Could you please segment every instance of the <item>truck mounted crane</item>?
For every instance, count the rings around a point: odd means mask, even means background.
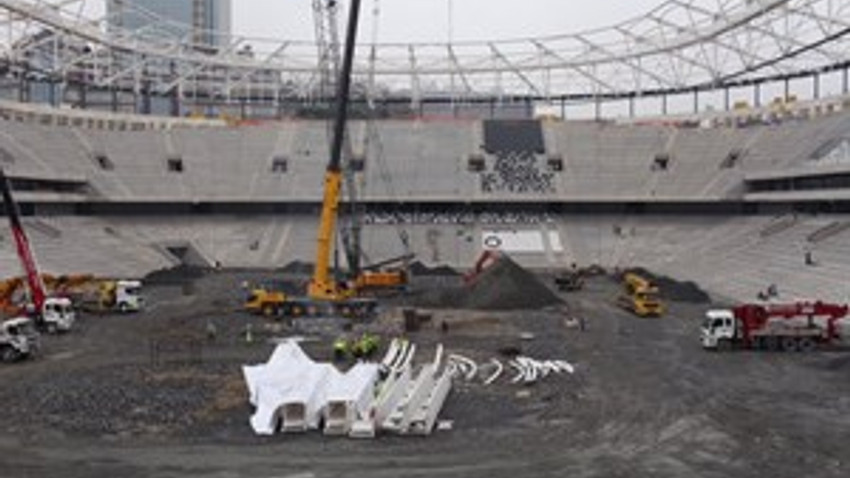
[[[736,348],[776,351],[811,351],[821,344],[833,343],[841,338],[839,322],[849,318],[849,306],[818,302],[798,302],[783,304],[746,304],[728,309],[709,310],[706,314],[701,330],[701,341],[704,348],[711,350],[725,350]]]

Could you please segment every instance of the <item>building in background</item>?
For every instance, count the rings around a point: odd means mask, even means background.
[[[217,46],[227,43],[231,31],[232,9],[232,0],[107,0],[107,10],[110,26],[119,29],[136,31],[141,30],[153,35],[165,34],[185,39],[201,45]]]

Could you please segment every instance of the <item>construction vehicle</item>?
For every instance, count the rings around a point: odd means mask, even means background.
[[[701,330],[701,341],[703,348],[711,350],[728,350],[734,348],[752,349],[756,350],[811,351],[821,344],[827,344],[840,339],[839,322],[848,318],[848,306],[825,303],[819,302],[799,302],[783,304],[745,304],[729,309],[717,309],[707,311]]]
[[[116,310],[122,313],[137,312],[143,308],[144,300],[140,293],[142,286],[141,281],[135,280],[105,280],[100,282],[98,304],[101,311],[112,310]]]
[[[401,256],[376,263],[357,269],[353,276],[352,284],[357,293],[361,293],[398,290],[406,289],[408,282],[408,276],[406,264],[415,256],[412,254],[406,254]],[[396,268],[388,268],[389,265],[400,263],[403,265]]]
[[[659,288],[649,280],[638,274],[631,272],[624,274],[622,279],[625,293],[619,296],[617,302],[620,306],[640,317],[661,317],[665,312],[665,306],[659,295]]]
[[[20,219],[20,212],[17,204],[14,200],[11,191],[11,185],[2,168],[0,168],[0,189],[3,197],[6,214],[9,218],[11,230],[19,260],[25,273],[25,281],[28,291],[28,301],[24,306],[20,306],[16,312],[33,318],[37,326],[51,333],[63,332],[71,329],[76,317],[70,302],[67,298],[48,297],[42,277],[39,273],[31,247]]]
[[[579,270],[575,265],[569,270],[564,270],[557,274],[553,280],[559,291],[564,292],[569,292],[581,290],[584,286],[584,276],[581,270]]]
[[[374,115],[369,113],[361,158],[355,158],[349,135],[343,134],[342,148],[343,158],[348,160],[343,166],[343,181],[348,197],[341,214],[339,232],[342,247],[349,271],[342,276],[357,295],[390,293],[407,289],[409,274],[409,261],[415,256],[409,253],[409,239],[406,232],[400,229],[399,234],[405,253],[398,257],[375,263],[370,261],[361,247],[361,234],[363,223],[363,203],[359,201],[356,173],[363,170],[354,165],[355,161],[365,161],[366,153],[372,146],[375,150],[375,165],[390,197],[394,195],[386,165],[382,160],[383,147],[378,138],[378,131],[374,124]],[[342,65],[337,17],[340,7],[337,0],[313,0],[317,45],[321,62],[319,67],[321,96],[327,96],[334,86],[338,87]],[[370,112],[374,111],[375,103],[367,93],[367,105]],[[374,62],[370,61],[370,82],[374,81]],[[328,122],[329,137],[333,138],[334,122]],[[374,84],[370,84],[366,91],[374,91]]]
[[[73,324],[75,315],[71,300],[65,297],[53,296],[45,298],[41,309],[37,309],[34,304],[20,305],[20,302],[26,302],[26,300],[17,297],[24,287],[24,278],[16,277],[0,282],[0,316],[7,317],[29,316],[39,318],[42,322],[42,327],[52,333],[69,331]]]
[[[324,192],[318,232],[316,259],[312,276],[307,286],[307,294],[303,297],[294,297],[280,291],[258,288],[252,291],[245,303],[246,310],[271,315],[335,315],[363,317],[373,314],[377,304],[374,299],[359,296],[356,281],[336,278],[331,270],[331,261],[342,188],[343,174],[341,157],[348,112],[352,67],[358,23],[360,0],[351,0],[344,56],[337,86],[336,103],[330,161],[326,167],[324,182]]]
[[[0,322],[0,359],[5,362],[12,362],[31,357],[39,350],[39,337],[37,332],[31,319],[24,317],[18,317]]]
[[[15,277],[1,281],[0,282],[0,316],[8,317],[10,316],[17,315],[20,309],[16,304],[15,296],[18,291],[23,285],[23,278]]]

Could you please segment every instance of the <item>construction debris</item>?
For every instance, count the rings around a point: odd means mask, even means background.
[[[504,366],[499,361],[495,359],[491,359],[490,363],[494,365],[495,369],[493,373],[484,380],[484,385],[489,385],[500,377],[504,370]]]
[[[565,372],[572,374],[575,372],[573,365],[563,360],[554,360],[540,361],[527,357],[520,356],[509,362],[509,365],[519,372],[511,379],[511,383],[520,383],[529,384],[534,383],[541,379],[545,378],[551,373],[559,374]]]
[[[297,260],[289,263],[282,268],[281,272],[289,274],[308,275],[312,273],[315,267],[313,263],[302,261]]]
[[[208,269],[182,264],[173,267],[156,270],[148,274],[143,278],[143,282],[151,285],[182,284],[196,280],[208,272]]]
[[[453,375],[464,379],[468,381],[474,379],[478,371],[478,366],[474,361],[466,357],[459,355],[453,354],[449,356],[449,367]]]
[[[542,361],[523,356],[517,356],[507,364],[518,372],[509,383],[520,383],[529,384],[534,383],[552,374],[559,374],[565,372],[569,374],[575,373],[575,366],[564,360],[548,360]],[[487,363],[479,367],[475,361],[460,355],[452,354],[448,356],[449,363],[448,368],[455,378],[471,381],[481,372],[490,374],[483,379],[483,385],[490,385],[503,375],[505,367],[499,360],[493,358]],[[493,368],[493,372],[488,371]]]
[[[433,267],[429,267],[421,262],[419,261],[415,261],[409,265],[409,272],[415,276],[459,276],[460,274],[454,269],[446,265],[438,265]]]

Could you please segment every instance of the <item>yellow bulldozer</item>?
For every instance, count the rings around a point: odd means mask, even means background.
[[[658,287],[648,279],[634,272],[628,272],[623,275],[622,281],[624,289],[624,293],[619,296],[617,301],[620,306],[640,317],[660,317],[664,315],[665,311],[665,303],[661,300]]]

